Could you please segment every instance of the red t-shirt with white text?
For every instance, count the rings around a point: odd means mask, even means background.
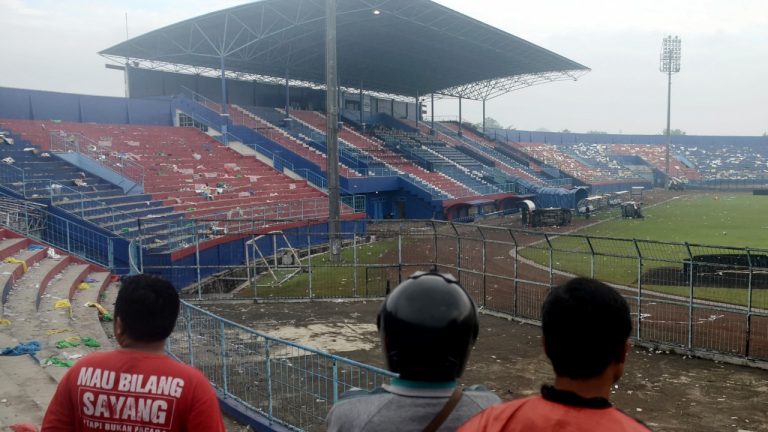
[[[225,431],[215,391],[204,375],[196,369],[178,362],[166,355],[126,350],[92,353],[78,361],[63,377],[44,417],[42,432],[71,431],[84,432],[99,431],[140,432],[200,431]]]

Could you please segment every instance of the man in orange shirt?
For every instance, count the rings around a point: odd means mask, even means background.
[[[108,352],[93,353],[79,360],[63,377],[44,417],[42,428],[43,432],[142,431],[173,432],[178,431],[225,432],[216,394],[208,380],[200,371],[176,361],[164,353],[165,341],[174,329],[180,306],[178,294],[172,284],[160,278],[146,275],[137,275],[124,279],[117,297],[114,312],[114,334],[120,349]]]
[[[613,407],[608,398],[612,387],[623,375],[625,361],[630,345],[628,340],[631,330],[631,322],[629,308],[625,300],[616,290],[597,280],[586,278],[575,278],[563,285],[553,288],[542,306],[542,327],[545,353],[551,362],[556,376],[554,385],[543,385],[540,396],[516,400],[491,407],[472,418],[458,430],[465,432],[472,431],[555,431],[583,432],[591,431],[634,432],[649,431],[646,426]]]

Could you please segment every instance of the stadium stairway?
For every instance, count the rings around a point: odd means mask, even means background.
[[[383,142],[375,137],[365,136],[345,125],[339,131],[339,139],[365,152],[373,158],[380,161],[393,171],[415,178],[421,186],[428,188],[437,198],[453,198],[477,195],[475,192],[458,182],[440,173],[428,171],[385,146]],[[326,120],[325,114],[314,111],[292,110],[290,115],[297,121],[311,127],[319,133],[323,133]]]
[[[230,105],[230,110],[241,114],[232,116],[233,122],[238,125],[246,126],[258,132],[279,144],[286,149],[301,157],[308,160],[316,165],[324,172],[327,165],[327,158],[326,154],[301,141],[287,132],[244,108],[237,105]],[[351,177],[360,176],[357,172],[342,164],[340,164],[339,174],[346,177]]]
[[[305,144],[313,148],[323,154],[327,154],[327,147],[324,129],[319,130],[293,117],[288,124],[285,120],[286,116],[283,110],[271,107],[239,106],[242,109],[246,110],[259,118],[284,131]],[[380,162],[356,147],[350,145],[341,138],[339,141],[339,155],[341,163],[349,167],[357,167],[357,172],[360,173],[367,168],[374,168],[385,166]]]
[[[34,341],[40,342],[40,350],[34,355],[2,356],[0,396],[4,403],[0,403],[0,427],[4,430],[14,423],[30,423],[39,425],[58,382],[67,368],[45,363],[44,359],[55,357],[54,362],[76,359],[94,350],[109,349],[113,346],[105,333],[94,308],[85,306],[85,302],[97,302],[111,310],[117,289],[109,272],[105,270],[5,229],[0,229],[0,282],[2,289],[2,319],[0,326],[0,347],[14,347]],[[82,338],[78,347],[57,348],[57,341],[75,337]],[[87,347],[82,341],[86,336],[99,343],[100,347]],[[55,307],[66,301],[69,307]]]
[[[458,136],[458,125],[451,123],[435,122],[436,132],[441,139],[447,137],[454,141],[459,140],[468,145],[473,149],[492,159],[496,162],[496,167],[505,173],[512,176],[518,177],[537,185],[543,184],[543,179],[537,176],[525,166],[500,152],[495,149],[495,143],[470,131],[462,131],[462,136]]]

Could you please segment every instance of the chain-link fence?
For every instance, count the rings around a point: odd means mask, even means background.
[[[234,266],[211,266],[203,257],[173,271],[206,274],[184,290],[187,299],[216,299],[275,300],[346,298],[381,298],[414,271],[435,268],[455,274],[481,309],[521,319],[540,321],[542,304],[551,287],[576,275],[596,277],[615,286],[628,299],[633,317],[633,338],[637,343],[670,348],[689,353],[744,362],[768,360],[768,250],[572,235],[559,235],[500,227],[433,221],[386,221],[358,223],[353,232],[343,233],[343,250],[336,261],[328,253],[328,233],[309,228],[240,238],[244,263]],[[275,419],[303,429],[322,429],[322,421],[338,392],[350,386],[370,388],[386,378],[385,372],[355,364],[351,372],[339,372],[340,359],[311,349],[271,339],[187,305],[172,343],[172,351],[181,359],[202,368],[212,380],[234,398]],[[334,379],[356,376],[354,383]],[[144,268],[149,272],[163,270],[163,266]]]
[[[237,265],[217,266],[202,251],[182,265],[173,268],[174,274],[188,274],[187,280],[197,281],[185,289],[189,298],[285,299],[355,298],[382,297],[412,272],[435,267],[455,274],[477,303],[486,310],[538,321],[542,302],[550,287],[577,275],[594,277],[612,284],[626,296],[632,307],[635,338],[640,341],[674,346],[691,351],[702,350],[743,358],[768,359],[768,250],[574,235],[558,235],[500,227],[433,221],[358,222],[353,231],[342,234],[344,248],[335,262],[328,252],[328,234],[311,228],[253,236],[239,233],[243,263]],[[167,267],[148,265],[143,271],[156,272]]]
[[[384,370],[270,336],[220,318],[190,304],[183,303],[175,331],[167,341],[166,350],[176,358],[201,370],[225,397],[264,417],[271,424],[279,424],[295,430],[325,430],[325,418],[332,405],[344,392],[354,389],[372,389],[388,381],[394,374]]]

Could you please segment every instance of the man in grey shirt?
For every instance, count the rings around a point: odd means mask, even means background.
[[[329,412],[327,419],[328,431],[391,431],[395,432],[418,431],[454,431],[467,420],[487,407],[501,401],[496,395],[480,387],[472,387],[462,390],[456,380],[463,373],[470,352],[477,338],[479,330],[477,310],[472,300],[451,274],[417,272],[396,288],[385,300],[378,317],[377,322],[388,369],[400,375],[390,383],[372,391],[357,390],[345,393]]]

